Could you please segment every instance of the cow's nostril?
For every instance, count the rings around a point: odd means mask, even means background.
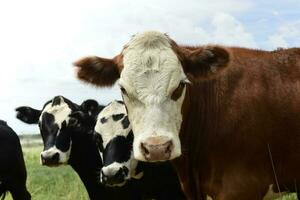
[[[167,146],[165,150],[166,155],[167,154],[170,154],[172,152],[172,148],[173,146],[171,141],[170,141],[165,145]]]
[[[54,153],[56,154],[51,155],[47,155],[41,154],[41,164],[44,165],[50,166],[59,164],[59,160],[60,156],[58,152]]]
[[[146,141],[141,143],[140,147],[140,151],[146,160],[151,161],[161,161],[168,160],[171,156],[173,149],[173,142],[168,137],[162,136],[158,136],[160,137],[151,137],[147,139],[146,140]]]
[[[55,153],[52,158],[51,160],[55,162],[58,162],[59,160],[59,153]]]
[[[141,147],[142,153],[146,156],[150,154],[150,153],[145,144],[143,143],[141,143]]]

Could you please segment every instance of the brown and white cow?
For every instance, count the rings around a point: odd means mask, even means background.
[[[284,50],[270,51],[252,50],[243,48],[216,46],[212,45],[191,47],[178,45],[166,35],[158,32],[151,31],[135,35],[124,48],[122,52],[112,59],[96,57],[87,57],[80,60],[75,63],[78,78],[84,81],[101,87],[106,86],[112,86],[118,79],[134,134],[134,157],[139,160],[153,162],[173,159],[179,156],[174,162],[182,182],[183,187],[189,199],[204,199],[208,195],[217,200],[261,200],[267,193],[270,186],[275,191],[280,192],[285,191],[292,192],[300,190],[300,48],[293,48]]]

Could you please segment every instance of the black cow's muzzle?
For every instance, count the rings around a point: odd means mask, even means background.
[[[105,185],[113,187],[116,186],[121,186],[125,184],[126,180],[125,180],[128,174],[128,169],[126,167],[122,167],[113,175],[108,175],[101,171],[101,182]]]
[[[56,154],[44,156],[45,155],[41,154],[41,161],[42,165],[51,166],[55,166],[59,165],[59,153],[54,153]]]

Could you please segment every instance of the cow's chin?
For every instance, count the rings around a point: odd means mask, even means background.
[[[181,145],[180,141],[178,137],[154,136],[151,136],[144,139],[138,138],[140,139],[134,140],[133,147],[133,155],[136,160],[147,162],[162,162],[170,160],[172,160],[182,155],[181,149]],[[145,144],[150,137],[150,141],[155,141],[156,139],[158,140],[163,137],[163,138],[168,138],[163,140],[166,140],[162,142],[157,145],[155,144]],[[153,155],[147,156],[147,153],[151,155],[151,149],[147,149],[147,147],[149,147],[153,149]],[[160,150],[157,150],[162,147],[164,147]]]
[[[105,186],[110,187],[120,187],[124,186],[127,182],[128,181],[123,181],[122,183],[114,184],[105,184]]]
[[[47,164],[43,166],[45,166],[53,168],[58,167],[65,165],[67,165],[67,163],[57,163],[55,164]]]

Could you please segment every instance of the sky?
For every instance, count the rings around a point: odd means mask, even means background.
[[[57,95],[62,95],[79,104],[86,99],[93,98],[105,105],[115,99],[121,99],[118,87],[101,89],[84,84],[76,79],[72,63],[83,56],[94,55],[105,57],[112,57],[120,52],[122,48],[134,33],[150,30],[155,30],[167,33],[179,44],[192,45],[219,44],[233,46],[239,46],[260,49],[271,50],[281,47],[300,47],[300,0],[274,0],[270,1],[256,0],[186,0],[182,1],[168,0],[95,0],[53,0],[49,1],[31,0],[12,0],[0,2],[0,119],[5,120],[19,134],[38,133],[37,126],[24,124],[16,119],[14,109],[19,106],[29,106],[40,109],[46,101]]]

